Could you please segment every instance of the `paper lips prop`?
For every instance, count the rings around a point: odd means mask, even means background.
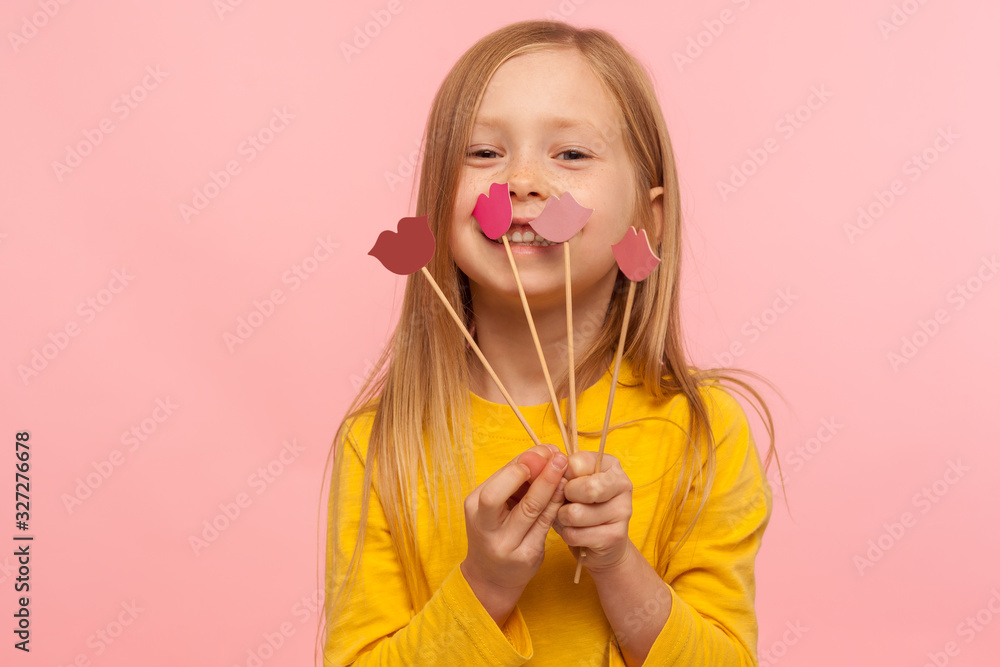
[[[586,208],[577,203],[569,192],[564,192],[561,198],[554,195],[550,197],[540,215],[530,222],[531,227],[544,238],[555,243],[561,243],[571,238],[580,231],[592,214],[594,209]],[[492,183],[489,194],[480,194],[478,198],[472,214],[480,225],[485,235],[494,240],[498,239],[508,231],[511,225],[513,214],[508,183]]]
[[[435,249],[435,240],[428,221],[428,215],[416,217],[404,217],[398,221],[396,233],[389,230],[382,231],[368,254],[374,256],[390,271],[399,275],[408,275],[421,271],[429,282],[445,309],[462,332],[469,345],[476,354],[535,445],[542,446],[540,441],[504,386],[467,328],[426,266],[433,256]]]
[[[428,217],[426,215],[417,217],[404,217],[397,223],[397,232],[386,230],[381,232],[374,245],[368,254],[377,258],[388,270],[399,275],[408,275],[418,271],[429,263],[435,249],[435,240],[428,222]]]
[[[593,213],[593,209],[586,208],[577,203],[569,192],[564,192],[562,198],[553,195],[548,200],[541,214],[530,223],[531,227],[543,237],[551,242],[560,243],[568,240],[581,230]]]
[[[612,246],[613,253],[621,270],[630,280],[638,282],[644,280],[656,268],[660,260],[652,251],[645,229],[637,233],[634,227],[629,227],[621,241]]]
[[[480,225],[484,233],[490,238],[496,240],[505,234],[511,225],[512,221],[512,208],[508,184],[493,183],[490,187],[490,195],[480,194],[472,214]]]

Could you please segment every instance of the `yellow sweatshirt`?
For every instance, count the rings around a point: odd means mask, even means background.
[[[716,477],[707,503],[690,537],[668,562],[665,556],[684,532],[695,508],[690,498],[677,525],[671,525],[668,510],[684,450],[688,405],[682,395],[666,401],[650,398],[626,360],[622,363],[611,425],[642,417],[654,417],[609,432],[604,452],[617,458],[633,484],[633,511],[628,528],[631,540],[669,586],[671,612],[643,664],[659,666],[757,666],[754,563],[771,512],[772,496],[742,408],[726,391],[714,385],[700,390],[708,403],[716,446]],[[532,666],[593,667],[626,665],[586,569],[578,585],[572,584],[577,561],[554,529],[549,531],[544,561],[503,627],[499,628],[472,592],[459,567],[467,552],[463,509],[459,507],[434,535],[423,506],[419,507],[418,554],[430,599],[420,607],[414,603],[389,535],[384,508],[375,488],[371,499],[362,565],[345,612],[331,619],[324,651],[325,665]],[[330,502],[339,503],[340,525],[328,527],[342,536],[342,550],[327,555],[327,597],[342,579],[356,541],[366,446],[371,423],[368,416],[359,419],[348,436],[343,465]],[[477,485],[533,444],[508,405],[488,402],[470,392]],[[610,369],[601,380],[578,395],[578,431],[601,431],[611,383]],[[542,442],[562,443],[550,404],[519,407]],[[666,599],[637,600],[627,625],[638,630]],[[580,449],[596,450],[600,437],[579,436]]]

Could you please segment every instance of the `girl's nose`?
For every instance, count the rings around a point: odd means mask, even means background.
[[[507,180],[512,200],[524,202],[531,201],[542,201],[548,197],[550,188],[547,177],[542,166],[535,161],[523,159],[511,164]]]

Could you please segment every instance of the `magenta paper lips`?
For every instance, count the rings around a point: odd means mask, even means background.
[[[472,214],[480,225],[485,235],[494,240],[498,239],[505,234],[511,225],[512,219],[512,208],[508,184],[493,183],[490,187],[490,195],[480,194]]]
[[[644,280],[657,266],[661,260],[653,253],[645,229],[637,233],[634,227],[629,227],[621,241],[613,245],[612,249],[618,264],[623,273],[631,280],[637,282]]]
[[[540,215],[530,222],[531,227],[544,238],[555,243],[561,243],[573,237],[586,223],[594,210],[579,205],[569,192],[564,192],[561,198],[554,195],[550,197]],[[492,183],[489,195],[480,194],[472,214],[480,225],[485,235],[494,240],[498,239],[508,231],[512,222],[512,207],[508,184]]]
[[[418,271],[429,263],[435,249],[435,240],[429,226],[428,217],[426,215],[417,217],[404,217],[397,223],[397,232],[386,230],[381,232],[376,242],[368,254],[377,258],[388,270],[399,275],[408,275]]]

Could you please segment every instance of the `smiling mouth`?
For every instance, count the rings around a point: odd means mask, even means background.
[[[560,244],[546,239],[536,232],[527,224],[513,224],[505,235],[511,245],[543,247]],[[498,245],[502,245],[500,238],[490,240]]]

